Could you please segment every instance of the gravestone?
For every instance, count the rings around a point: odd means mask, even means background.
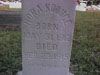
[[[23,75],[70,75],[69,71],[70,61],[71,52],[73,35],[74,26],[75,8],[75,0],[23,0],[22,18],[22,51],[23,71]]]

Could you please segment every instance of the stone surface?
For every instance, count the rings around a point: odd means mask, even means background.
[[[16,74],[18,75],[22,75],[22,71],[20,71]]]
[[[18,75],[22,75],[22,71],[20,71],[16,74]],[[69,75],[75,75],[71,73],[70,73]]]
[[[70,73],[69,75],[75,75],[71,73]]]
[[[69,75],[70,58],[71,54],[72,42],[74,25],[75,9],[75,0],[23,0],[23,7],[22,16],[23,14],[22,23],[22,49],[23,71],[23,75]]]

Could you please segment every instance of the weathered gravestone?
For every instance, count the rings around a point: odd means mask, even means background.
[[[72,41],[74,25],[75,7],[75,0],[23,0],[23,5],[22,16],[23,14],[22,23],[22,49],[23,71],[23,75],[69,75],[70,58],[71,54]]]

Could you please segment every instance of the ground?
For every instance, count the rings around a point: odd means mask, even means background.
[[[7,5],[2,5],[4,6],[0,5],[0,10],[22,10],[19,8],[9,8],[9,6]]]
[[[99,22],[100,18],[100,12],[77,12],[75,26],[74,36],[73,43],[72,54],[71,61],[71,65],[72,63],[71,69],[75,74],[76,75],[100,75],[100,20]]]
[[[75,26],[73,42],[72,53],[71,60],[71,64],[70,71],[76,75],[100,75],[100,12],[77,12],[76,17]],[[9,29],[0,30],[0,75],[15,75],[17,71],[21,70],[21,64],[22,66],[21,61],[21,35],[20,28],[16,29],[12,29],[8,28]]]

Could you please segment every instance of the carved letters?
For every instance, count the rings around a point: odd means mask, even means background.
[[[66,28],[71,22],[72,24],[72,21],[70,15],[67,10],[66,10],[60,6],[55,4],[46,3],[45,5],[38,4],[36,7],[32,8],[25,18],[24,22],[23,22],[25,26],[29,27],[31,29],[25,30],[24,29],[23,35],[25,40],[32,40],[34,45],[35,46],[33,50],[30,51],[32,52],[28,52],[27,50],[26,54],[28,55],[28,59],[32,60],[36,58],[37,59],[44,59],[49,60],[47,59],[54,60],[58,60],[58,59],[62,61],[66,61],[68,59],[68,55],[65,53],[60,53],[59,50],[60,50],[59,47],[59,42],[65,44],[67,42],[72,40],[70,35],[67,34],[69,33],[65,33],[66,29],[68,28]],[[40,65],[44,66],[48,66],[46,63],[45,65],[41,63]],[[55,66],[57,66],[56,64]],[[46,20],[47,19],[49,20]]]

